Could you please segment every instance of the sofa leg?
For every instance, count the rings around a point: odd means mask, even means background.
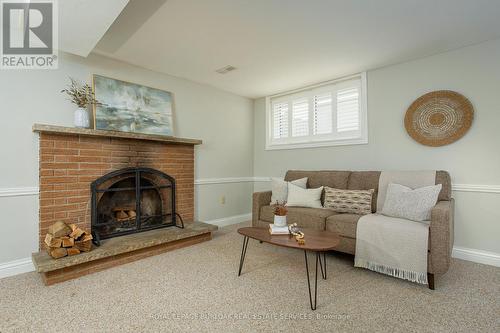
[[[429,273],[427,274],[428,276],[428,285],[429,289],[434,290],[435,290],[435,287],[434,274]]]

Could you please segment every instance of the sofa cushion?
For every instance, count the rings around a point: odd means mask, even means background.
[[[287,216],[287,223],[290,224],[297,223],[298,226],[305,228],[312,228],[320,230],[325,230],[325,222],[326,218],[335,214],[335,212],[321,208],[287,207],[288,211]],[[261,207],[260,216],[260,220],[267,221],[265,222],[273,223],[274,217],[274,207],[270,205]]]
[[[295,185],[291,181],[288,184],[288,196],[286,206],[293,207],[291,206],[299,207],[322,208],[321,198],[323,191],[323,187],[316,188],[312,189],[305,189]]]
[[[339,213],[347,213],[363,215],[370,214],[372,209],[372,198],[374,190],[373,189],[367,190],[353,190],[337,189],[326,186],[325,191],[324,208],[332,210]]]
[[[274,204],[278,203],[282,204],[286,202],[288,197],[288,186],[289,182],[287,182],[281,179],[275,178],[271,178],[271,186],[272,192],[271,203]],[[291,183],[302,188],[307,189],[307,178],[302,178],[292,181]]]
[[[347,188],[351,190],[366,190],[375,189],[372,197],[372,212],[375,212],[377,207],[377,200],[379,180],[381,172],[379,171],[354,171],[350,174]]]
[[[305,171],[289,170],[285,176],[285,181],[290,181],[306,177],[308,178],[308,188],[317,188],[323,186],[327,186],[340,189],[346,189],[347,187],[350,171]]]
[[[385,202],[381,212],[383,215],[415,221],[426,221],[431,219],[431,210],[436,204],[439,193],[443,185],[441,184],[412,189],[409,187],[398,184],[390,183],[387,188],[387,192]]]
[[[339,235],[352,238],[356,238],[356,230],[358,221],[362,215],[344,213],[338,214],[331,216],[326,219],[326,230],[339,233]]]

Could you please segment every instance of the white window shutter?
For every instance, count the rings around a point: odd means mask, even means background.
[[[273,115],[272,113],[273,121],[273,139],[279,139],[288,137],[288,103],[284,102],[282,103],[277,103],[273,104]]]
[[[294,137],[303,136],[307,136],[309,133],[309,103],[307,98],[300,98],[302,99],[293,100],[292,105],[292,136]]]
[[[360,118],[359,95],[359,89],[355,87],[339,90],[337,92],[337,126],[336,130],[340,133],[342,132],[359,131],[360,129]]]
[[[332,109],[332,94],[329,92],[325,93],[319,94],[313,97],[313,127],[314,125],[313,132],[314,135],[331,134],[333,130]]]
[[[288,93],[271,96],[266,99],[266,149],[288,149],[358,144],[366,144],[368,136],[366,101],[366,75],[362,73],[341,79],[292,91]]]

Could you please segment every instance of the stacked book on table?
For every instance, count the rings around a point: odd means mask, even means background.
[[[270,224],[269,227],[269,233],[272,235],[288,235],[289,233],[289,231],[288,226],[277,226],[273,224]]]

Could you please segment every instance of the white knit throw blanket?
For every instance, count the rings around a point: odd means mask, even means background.
[[[376,214],[370,214],[361,217],[357,224],[355,266],[369,269],[381,273],[423,284],[427,284],[427,260],[429,223],[418,222]],[[395,183],[414,188],[435,185],[435,171],[408,171],[406,172],[382,172],[379,181],[379,189],[377,211],[382,210],[388,183]]]

